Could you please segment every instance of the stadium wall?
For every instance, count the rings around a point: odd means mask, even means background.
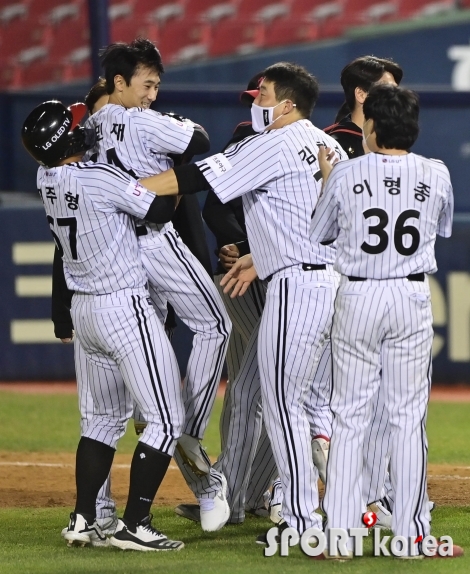
[[[0,290],[2,297],[0,308],[0,345],[1,351],[0,372],[0,381],[13,380],[62,380],[74,378],[73,355],[72,346],[62,344],[54,338],[52,323],[50,319],[53,245],[42,205],[21,208],[0,207],[0,259],[2,263],[2,272],[0,276]],[[457,214],[452,239],[438,239],[436,246],[439,271],[431,280],[435,332],[434,351],[434,380],[441,383],[470,382],[470,217]],[[173,340],[183,374],[190,348],[191,335],[184,326],[180,324]]]
[[[323,91],[312,119],[320,128],[331,124],[343,99],[338,83],[339,72],[346,62],[359,55],[371,53],[396,59],[405,69],[405,84],[419,91],[421,98],[421,135],[413,151],[444,160],[451,172],[456,198],[456,222],[452,239],[437,241],[439,271],[432,281],[434,318],[436,335],[434,347],[434,380],[443,383],[470,382],[470,196],[468,189],[470,170],[470,22],[463,22],[446,26],[404,30],[390,30],[377,36],[375,30],[363,31],[361,37],[354,36],[338,41],[274,51],[233,59],[227,59],[170,69],[164,76],[164,83],[155,107],[163,111],[172,110],[192,118],[205,126],[211,136],[212,152],[220,151],[238,122],[249,118],[249,112],[238,104],[238,94],[250,76],[274,61],[289,60],[304,64],[319,78]],[[55,341],[50,320],[50,277],[53,245],[41,205],[31,206],[20,197],[20,207],[0,206],[0,253],[3,269],[0,279],[2,298],[0,332],[1,355],[0,380],[56,380],[73,378],[73,349]],[[18,135],[23,120],[34,105],[52,97],[60,98],[66,105],[82,98],[89,85],[76,85],[32,92],[0,94],[0,189],[33,192],[35,188],[36,166],[22,148]],[[183,369],[188,355],[191,337],[186,328],[178,328],[174,339],[180,365]]]

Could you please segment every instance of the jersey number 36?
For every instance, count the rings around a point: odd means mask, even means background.
[[[420,234],[418,229],[411,225],[405,225],[405,222],[410,218],[420,219],[420,212],[414,209],[409,209],[402,212],[397,219],[393,233],[394,246],[397,252],[404,256],[409,256],[415,253],[419,247],[420,239]],[[377,225],[372,225],[368,227],[368,231],[369,235],[376,235],[379,239],[378,244],[372,245],[364,241],[361,246],[361,249],[368,254],[376,255],[385,251],[389,243],[389,235],[385,229],[389,222],[389,217],[386,211],[380,208],[371,208],[364,211],[363,216],[366,220],[373,217],[377,217],[379,221]],[[406,248],[403,240],[405,235],[411,236],[411,244]]]

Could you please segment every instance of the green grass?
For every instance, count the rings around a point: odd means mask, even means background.
[[[470,465],[470,403],[444,403],[434,402],[430,404],[428,419],[428,425],[427,430],[429,446],[429,462],[437,464],[449,464]]]
[[[254,543],[255,536],[270,526],[268,520],[249,517],[243,525],[229,526],[216,533],[203,533],[198,525],[177,517],[169,510],[158,510],[154,522],[171,537],[184,540],[185,548],[177,553],[149,553],[125,552],[112,548],[68,548],[60,536],[60,531],[64,525],[64,510],[53,508],[26,511],[22,509],[2,510],[0,536],[0,573],[107,573],[117,574],[121,573],[154,572],[199,574],[238,573],[243,574],[256,571],[256,573],[319,573],[334,572],[362,574],[376,572],[405,574],[409,572],[454,573],[465,573],[470,571],[470,555],[454,560],[430,560],[407,562],[389,558],[372,558],[370,541],[366,541],[364,558],[357,558],[351,563],[325,563],[313,561],[295,549],[286,557],[264,558],[262,547]],[[433,524],[435,533],[452,535],[463,546],[470,547],[470,533],[468,527],[469,511],[464,509],[441,508],[434,511]]]
[[[37,395],[19,394],[12,392],[0,392],[0,419],[1,423],[0,442],[0,451],[51,452],[75,452],[80,436],[78,405],[76,396],[70,395]],[[217,456],[220,451],[220,441],[218,427],[218,422],[222,406],[222,399],[217,399],[209,427],[206,432],[204,443],[210,456]],[[118,453],[130,453],[134,451],[137,439],[132,422],[130,421],[126,434],[121,440],[118,447]]]
[[[446,574],[470,572],[470,506],[466,508],[440,507],[433,513],[433,534],[437,536],[445,534],[453,536],[455,542],[469,549],[468,556],[454,560],[428,560],[408,562],[389,558],[372,558],[370,541],[366,541],[364,558],[357,558],[351,563],[333,563],[313,562],[295,547],[289,557],[264,558],[262,547],[253,543],[256,536],[272,525],[266,520],[248,516],[244,524],[229,526],[216,533],[203,533],[198,525],[175,516],[171,509],[155,509],[155,524],[171,537],[185,541],[185,548],[179,553],[129,553],[110,548],[67,548],[60,535],[61,529],[65,526],[69,509],[59,508],[29,509],[0,509],[0,574],[7,573],[107,573],[111,574],[149,572],[198,574],[265,573],[341,572],[345,574],[392,573],[441,573]],[[64,395],[23,395],[7,392],[0,392],[0,417],[2,421],[0,437],[0,451],[55,452],[74,452],[79,436],[79,422],[76,397]],[[428,420],[430,463],[470,464],[469,444],[470,440],[470,405],[454,403],[431,403]],[[218,399],[204,442],[211,457],[219,453],[218,421],[222,401]],[[131,424],[120,445],[119,452],[132,452],[135,446],[136,438]]]
[[[2,423],[2,431],[0,435],[0,451],[53,452],[74,452],[79,439],[79,417],[76,397],[68,395],[28,395],[9,392],[0,392],[0,419]],[[470,404],[462,403],[430,403],[428,419],[429,461],[432,463],[470,465]],[[222,399],[217,399],[211,420],[203,442],[210,456],[217,456],[220,451],[220,442],[218,428],[218,423],[222,406]],[[118,447],[119,453],[132,453],[135,447],[136,439],[131,420],[126,433]],[[455,430],[449,436],[449,428]]]

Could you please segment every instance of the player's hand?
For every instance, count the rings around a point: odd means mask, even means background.
[[[219,258],[222,265],[227,271],[231,269],[234,263],[238,260],[240,255],[238,247],[234,244],[230,244],[222,247],[219,252]]]
[[[224,289],[224,293],[228,294],[231,290],[230,298],[234,298],[238,296],[243,296],[252,282],[258,277],[253,262],[251,254],[247,254],[239,259],[222,279],[220,284]]]
[[[62,338],[60,339],[62,343],[66,344],[72,342],[74,338],[74,332],[72,329],[71,337],[69,338]]]
[[[335,151],[330,148],[323,146],[319,147],[318,159],[319,165],[322,175],[323,181],[323,185],[325,184],[334,166],[339,160],[339,158],[334,156],[336,156]]]

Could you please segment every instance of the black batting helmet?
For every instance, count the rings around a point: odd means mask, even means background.
[[[67,109],[61,102],[52,100],[42,103],[33,110],[26,119],[22,128],[21,135],[23,144],[29,153],[41,164],[47,167],[52,167],[58,164],[61,160],[91,148],[95,142],[95,130],[85,129],[79,125],[87,110],[85,104],[75,104]]]

